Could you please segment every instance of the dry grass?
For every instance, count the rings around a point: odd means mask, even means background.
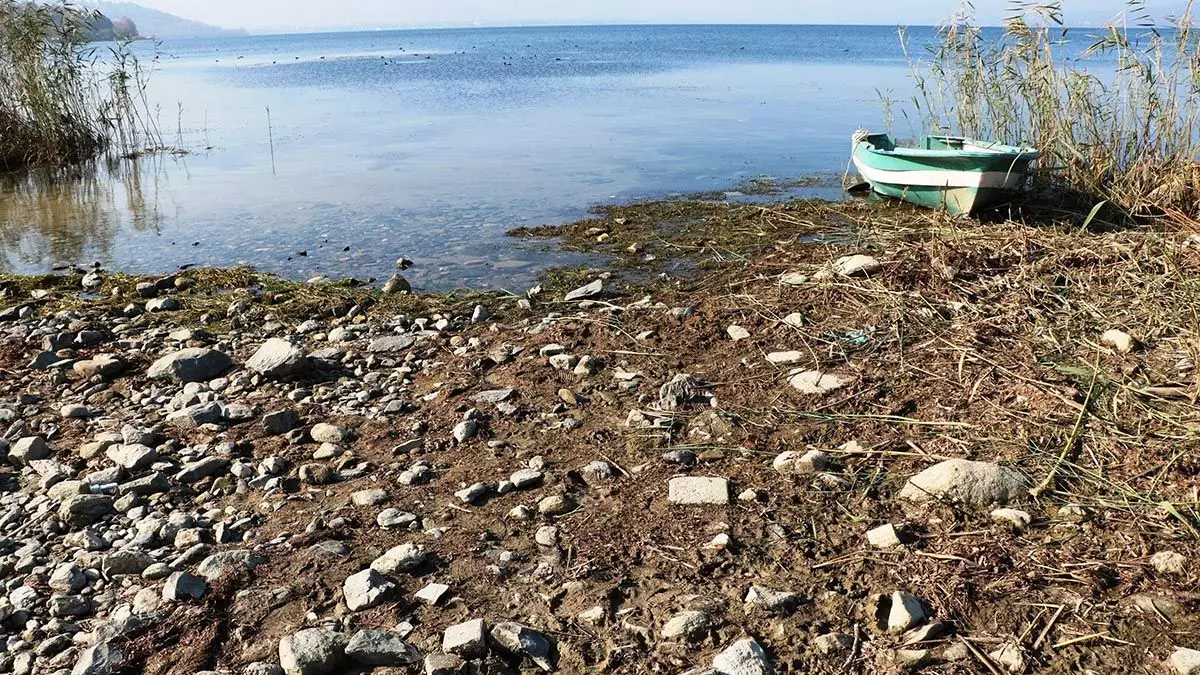
[[[940,30],[941,43],[931,46],[926,58],[911,62],[917,93],[913,101],[923,128],[1036,147],[1043,153],[1041,186],[1061,198],[1065,195],[1087,205],[1103,203],[1111,217],[1138,218],[1164,216],[1194,218],[1200,215],[1200,134],[1200,99],[1195,95],[1200,82],[1200,53],[1193,27],[1193,2],[1187,2],[1180,14],[1170,17],[1152,16],[1142,1],[1130,0],[1123,23],[1113,23],[1085,39],[1083,29],[1066,30],[1062,3],[1012,0],[1010,16],[998,41],[985,36],[969,3]],[[1090,42],[1079,56],[1079,46],[1068,46],[1072,38]]]

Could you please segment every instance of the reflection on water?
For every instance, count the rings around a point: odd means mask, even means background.
[[[61,175],[37,174],[0,178],[0,265],[12,272],[43,273],[60,264],[99,261],[108,269],[151,275],[190,266],[246,265],[300,279],[318,275],[387,278],[400,256],[417,262],[406,274],[418,289],[498,286],[521,291],[545,267],[579,260],[504,236],[509,229],[581,218],[591,204],[725,189],[762,174],[785,178],[820,173],[842,174],[852,129],[879,125],[878,89],[903,80],[906,69],[894,30],[884,27],[618,27],[413,31],[166,41],[164,65],[150,81],[151,109],[163,111],[158,127],[196,155],[98,163]]]
[[[152,156],[134,159],[107,157],[60,171],[40,170],[0,175],[0,269],[7,271],[26,271],[32,268],[50,269],[65,264],[78,264],[93,260],[112,260],[114,242],[125,228],[138,233],[157,232],[161,219],[158,209],[158,182],[165,177],[164,158]]]

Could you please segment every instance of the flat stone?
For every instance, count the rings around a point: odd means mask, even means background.
[[[475,619],[448,627],[444,632],[442,644],[443,651],[470,659],[471,658],[483,658],[488,653],[485,622],[481,619]]]
[[[797,363],[803,361],[806,357],[802,352],[796,351],[783,351],[781,352],[774,352],[770,353],[766,356],[766,360],[770,363],[777,365],[787,365]]]
[[[678,477],[670,479],[668,499],[670,504],[679,505],[725,505],[729,503],[729,485],[727,480],[723,478],[701,477]]]
[[[349,441],[352,435],[348,430],[332,424],[324,423],[316,423],[309,432],[310,437],[317,443],[330,443],[337,444]]]
[[[543,671],[549,672],[555,669],[551,660],[552,654],[552,646],[550,642],[543,634],[532,628],[513,622],[503,622],[492,627],[490,634],[493,642],[503,650],[509,653],[527,658]]]
[[[534,469],[524,469],[514,472],[510,477],[510,481],[516,489],[523,490],[536,487],[543,482],[544,476],[542,472]]]
[[[456,675],[462,672],[465,664],[462,658],[452,654],[439,653],[426,656],[423,665],[423,671],[425,675]]]
[[[232,366],[232,362],[228,355],[216,350],[205,348],[188,348],[170,354],[159,359],[149,368],[147,375],[152,379],[167,379],[182,383],[195,382],[208,382],[218,377]]]
[[[416,341],[415,337],[407,335],[396,335],[377,338],[369,343],[367,351],[371,353],[394,353],[406,350],[413,346]]]
[[[156,561],[148,554],[141,551],[127,550],[120,550],[104,555],[101,560],[101,571],[108,578],[124,575],[140,575],[151,565]]]
[[[797,373],[789,377],[788,381],[791,386],[803,395],[826,395],[842,389],[849,385],[850,381],[833,374],[830,374],[815,370],[810,370]]]
[[[776,590],[756,585],[749,588],[744,598],[744,603],[748,609],[775,615],[786,615],[794,611],[803,601],[802,596],[791,592]]]
[[[119,671],[125,660],[124,655],[115,647],[108,644],[100,644],[82,650],[71,671],[71,675],[111,675]]]
[[[896,528],[891,524],[886,524],[867,531],[867,537],[868,541],[872,547],[880,549],[888,549],[904,545]]]
[[[426,605],[432,606],[437,605],[450,589],[449,585],[438,583],[430,583],[415,594],[414,598]]]
[[[603,281],[598,279],[586,285],[575,289],[567,294],[563,299],[567,302],[571,302],[595,297],[600,295],[603,291]]]
[[[8,459],[14,466],[21,467],[27,466],[31,461],[47,459],[51,454],[49,446],[41,436],[22,437],[10,445],[8,453]]]
[[[683,611],[671,617],[663,626],[660,633],[663,638],[669,640],[682,639],[688,641],[698,641],[703,639],[716,624],[715,620],[710,614],[700,611]]]
[[[370,666],[408,666],[418,664],[421,659],[419,651],[413,646],[409,644],[398,634],[387,631],[371,629],[357,631],[350,640],[345,649],[346,656],[359,663]]]
[[[813,639],[812,643],[817,652],[827,656],[847,651],[853,646],[853,639],[848,635],[840,633],[829,633],[817,637]]]
[[[381,504],[386,501],[389,497],[388,493],[384,490],[380,489],[370,489],[357,491],[351,494],[351,499],[352,503],[358,506],[375,506]]]
[[[426,556],[423,546],[410,543],[405,543],[390,549],[371,563],[371,567],[383,574],[388,575],[414,570],[424,564]]]
[[[727,333],[734,342],[742,341],[750,338],[751,336],[750,332],[743,327],[735,324],[728,327],[727,329]]]
[[[513,397],[517,392],[513,389],[503,389],[484,391],[476,394],[471,397],[472,401],[479,404],[497,404],[508,400]]]
[[[127,445],[123,444],[109,447],[106,451],[106,456],[117,465],[134,472],[147,469],[157,461],[159,457],[157,452],[152,448],[142,445]]]
[[[271,435],[281,435],[302,426],[302,422],[298,414],[291,410],[282,410],[266,414],[263,418],[263,423],[264,431]]]
[[[922,503],[942,499],[951,500],[972,507],[985,507],[993,505],[1003,505],[1029,496],[1030,480],[1017,471],[991,463],[955,459],[942,462],[910,478],[900,493],[900,498],[915,503]]]
[[[406,528],[420,519],[414,514],[393,508],[389,508],[381,511],[376,518],[378,526],[385,529]]]

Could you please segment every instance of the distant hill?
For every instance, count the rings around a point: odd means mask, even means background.
[[[115,22],[127,17],[136,25],[139,35],[162,38],[183,37],[208,37],[244,34],[243,30],[230,30],[191,20],[129,2],[113,2],[102,0],[98,2],[83,3],[88,6],[95,7]]]

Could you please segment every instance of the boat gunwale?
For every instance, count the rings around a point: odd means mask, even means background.
[[[989,160],[1003,158],[1010,159],[1014,162],[1035,161],[1040,158],[1040,152],[1033,148],[1012,146],[1000,144],[994,145],[994,149],[950,150],[934,150],[898,147],[892,150],[881,149],[867,138],[857,141],[855,150],[863,149],[867,152],[878,155],[908,159],[920,158],[937,159],[959,158]],[[966,144],[987,146],[987,142],[967,137],[947,136],[929,136],[927,139],[961,141]]]

